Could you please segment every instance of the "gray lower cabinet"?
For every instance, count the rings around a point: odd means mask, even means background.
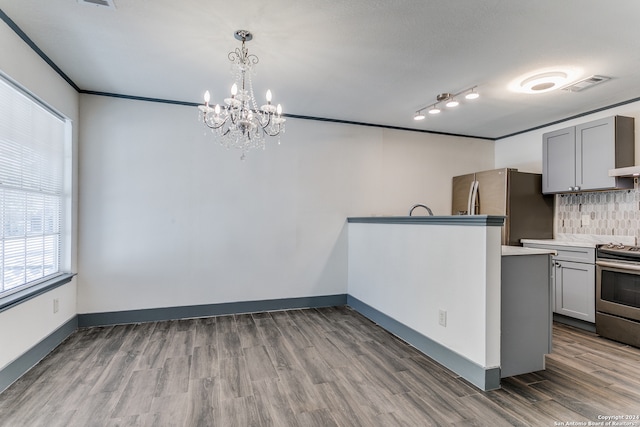
[[[503,256],[501,268],[501,378],[542,370],[545,369],[545,354],[551,353],[552,326],[550,272],[550,254],[537,254],[533,255]]]
[[[544,194],[633,188],[633,178],[609,177],[608,170],[615,168],[633,166],[635,149],[634,118],[619,116],[610,117],[543,134],[543,177],[542,190]]]
[[[591,323],[595,323],[595,247],[582,247],[525,243],[524,247],[529,247],[555,250],[558,254],[552,258],[551,278],[553,285],[553,297],[552,306],[554,312],[559,314]]]
[[[557,259],[554,262],[555,312],[566,316],[593,323],[595,322],[595,265],[584,263],[565,261]]]

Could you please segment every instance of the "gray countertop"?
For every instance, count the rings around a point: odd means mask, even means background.
[[[386,224],[412,224],[435,225],[457,225],[480,226],[503,226],[505,216],[481,215],[448,215],[446,216],[399,216],[369,217],[350,217],[346,220],[351,223]]]
[[[515,246],[506,246],[502,245],[502,256],[541,255],[547,254],[551,255],[555,255],[558,253],[554,250],[546,249],[530,248]]]

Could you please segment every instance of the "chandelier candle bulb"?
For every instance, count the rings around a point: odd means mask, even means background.
[[[267,104],[261,106],[261,110],[266,113],[270,119],[270,115],[271,115],[276,112],[276,107],[272,105],[271,106],[272,95],[271,91],[267,89],[266,96]]]

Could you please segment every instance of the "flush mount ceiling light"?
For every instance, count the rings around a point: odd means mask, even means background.
[[[443,104],[448,108],[455,108],[461,103],[457,98],[465,94],[464,98],[468,100],[478,99],[479,95],[476,91],[477,85],[454,94],[447,92],[442,93],[436,96],[436,103],[428,105],[416,111],[414,115],[414,121],[422,120],[426,117],[423,112],[427,110],[429,114],[433,115],[438,114],[442,111],[439,105]]]
[[[228,58],[232,62],[235,76],[235,82],[231,88],[231,96],[224,99],[223,105],[217,104],[213,107],[210,106],[210,94],[207,90],[204,95],[205,104],[198,106],[199,112],[199,118],[212,132],[220,144],[228,148],[232,147],[242,150],[241,160],[251,148],[265,148],[266,137],[275,137],[284,132],[284,124],[286,119],[282,117],[282,108],[280,104],[276,106],[271,104],[272,94],[269,89],[266,93],[266,103],[259,108],[254,95],[251,77],[254,65],[258,63],[258,56],[249,53],[244,44],[252,39],[252,34],[245,30],[239,30],[234,33],[234,37],[242,43],[241,47],[229,53]]]
[[[558,88],[564,84],[567,80],[568,75],[563,72],[551,72],[547,73],[543,73],[529,78],[520,83],[521,91],[528,93],[540,93],[550,91]]]
[[[548,69],[540,70],[524,75],[512,81],[509,85],[509,89],[516,92],[531,94],[546,93],[563,87],[569,84],[581,75],[580,70],[574,68],[566,67],[567,68]]]

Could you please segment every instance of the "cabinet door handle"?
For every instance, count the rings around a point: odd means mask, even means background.
[[[574,187],[571,187],[570,185],[569,190],[569,191],[573,191]]]
[[[575,191],[579,191],[580,190],[580,186],[576,186],[575,188],[574,186]]]

